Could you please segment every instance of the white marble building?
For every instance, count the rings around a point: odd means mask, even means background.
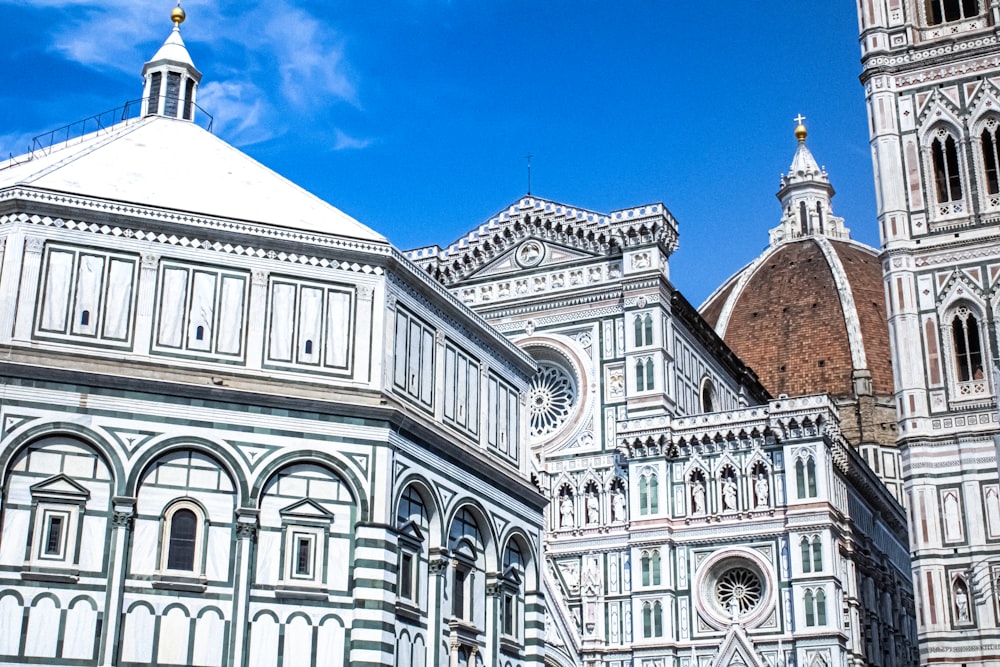
[[[536,360],[539,368],[528,395],[529,437],[537,460],[539,485],[550,501],[546,517],[544,582],[550,609],[545,628],[546,664],[625,667],[915,665],[914,626],[904,510],[841,434],[837,404],[825,396],[771,399],[759,382],[669,281],[669,258],[677,244],[677,223],[661,203],[602,214],[527,195],[445,248],[434,246],[410,251],[409,256]]]
[[[401,255],[382,236],[270,171],[200,127],[195,99],[200,78],[179,35],[180,9],[171,36],[144,69],[146,88],[140,116],[12,160],[0,173],[0,660],[10,665],[493,665],[542,665],[544,613],[539,556],[545,499],[531,483],[523,404],[535,364]]]
[[[1000,51],[997,34],[1000,6],[995,0],[864,0],[859,3],[860,42],[864,67],[862,78],[868,107],[895,381],[899,440],[909,512],[921,664],[1000,666],[1000,488],[997,466],[997,364],[998,280],[1000,276],[1000,186],[997,149],[1000,120]]]

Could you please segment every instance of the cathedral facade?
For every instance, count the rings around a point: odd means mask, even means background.
[[[549,607],[545,625],[546,662],[554,666],[666,667],[915,665],[915,634],[904,511],[842,433],[840,408],[827,395],[772,398],[754,375],[669,281],[669,259],[677,244],[677,223],[661,203],[605,213],[585,210],[528,195],[449,246],[417,249],[407,255],[536,360],[539,369],[528,392],[529,432],[540,488],[549,500],[544,537],[544,586]]]
[[[922,664],[1000,665],[1000,488],[996,450],[997,433],[998,283],[1000,276],[1000,153],[1000,64],[997,59],[1000,4],[989,0],[863,0],[859,6],[862,77],[868,108],[895,382],[898,431],[907,499]]]
[[[540,550],[545,499],[531,483],[524,400],[535,363],[407,261],[380,235],[295,186],[202,129],[195,98],[200,78],[180,37],[178,7],[173,34],[146,67],[142,114],[87,135],[49,144],[0,170],[0,489],[0,662],[11,665],[460,665],[542,665],[544,612]]]

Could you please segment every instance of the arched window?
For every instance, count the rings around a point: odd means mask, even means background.
[[[640,510],[640,514],[648,514],[649,502],[649,480],[647,476],[641,476],[639,479],[639,490]]]
[[[646,387],[645,365],[641,359],[636,361],[635,367],[636,379],[636,391],[644,391]]]
[[[796,462],[795,467],[797,492],[800,499],[807,498],[813,498],[817,496],[816,475],[816,467],[815,460],[810,456],[805,459],[799,458]]]
[[[521,610],[523,606],[522,591],[521,586],[524,574],[524,555],[516,541],[511,540],[504,552],[503,561],[503,577],[501,583],[501,628],[504,636],[516,639],[521,637]]]
[[[190,503],[185,502],[175,506],[167,512],[164,523],[165,549],[165,559],[166,569],[178,571],[193,572],[200,570],[200,560],[199,555],[201,542],[200,529],[200,511]]]
[[[399,598],[416,604],[420,603],[423,597],[420,590],[421,572],[426,536],[429,526],[427,512],[422,498],[416,488],[411,483],[401,496],[397,509],[396,527],[402,529],[399,539],[399,556],[397,580],[397,594]]]
[[[662,606],[661,602],[657,601],[653,604],[652,618],[653,624],[653,637],[662,637],[663,633],[663,619]]]
[[[956,371],[959,382],[983,379],[983,368],[982,351],[978,319],[968,308],[963,306],[958,308],[952,320],[952,333],[954,345]]]
[[[808,537],[802,536],[800,543],[800,547],[802,571],[805,573],[811,572],[812,568],[811,545]]]
[[[815,594],[816,614],[816,625],[821,626],[826,626],[826,608],[825,593],[823,589],[818,589]]]
[[[929,25],[934,25],[971,18],[979,14],[979,0],[926,0],[926,17]]]
[[[652,316],[648,313],[637,314],[634,319],[634,339],[636,348],[653,344],[653,323]]]
[[[804,235],[808,234],[808,217],[806,203],[801,201],[799,204],[799,210],[800,224],[801,234]]]
[[[1000,194],[1000,174],[998,170],[1000,166],[1000,149],[997,139],[998,119],[989,117],[980,136],[984,173],[984,184],[986,193],[991,195]]]
[[[806,589],[803,599],[806,626],[811,627],[816,625],[815,608],[815,602],[814,595],[811,589]]]
[[[660,565],[660,553],[658,549],[652,552],[651,561],[651,578],[653,587],[661,584]]]
[[[937,199],[938,203],[945,203],[958,201],[962,199],[962,186],[957,147],[955,140],[945,129],[941,128],[931,143],[931,151]]]
[[[649,513],[654,514],[658,513],[658,478],[654,473],[649,476]]]
[[[816,572],[822,571],[823,567],[822,546],[822,541],[819,535],[813,537],[812,542],[813,571]]]
[[[708,413],[715,411],[714,398],[715,393],[713,383],[707,378],[702,382],[701,403],[702,412]]]
[[[643,637],[648,638],[653,637],[652,605],[648,602],[644,602],[642,606],[643,622]]]

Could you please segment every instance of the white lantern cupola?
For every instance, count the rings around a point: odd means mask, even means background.
[[[158,115],[190,121],[194,119],[196,91],[202,75],[194,65],[180,34],[180,24],[185,20],[186,14],[179,4],[171,13],[174,29],[152,59],[145,64],[142,72],[145,82],[143,101],[143,116]]]
[[[818,235],[839,239],[850,239],[849,231],[844,225],[844,220],[833,215],[831,200],[835,193],[825,168],[820,167],[806,144],[807,131],[802,122],[806,119],[801,114],[793,120],[797,122],[795,133],[798,144],[789,171],[781,176],[780,187],[777,196],[781,202],[783,215],[779,226],[770,230],[771,246],[808,236]]]

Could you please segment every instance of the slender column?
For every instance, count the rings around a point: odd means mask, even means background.
[[[501,622],[500,605],[502,594],[502,588],[500,580],[501,573],[494,573],[488,576],[486,584],[486,592],[487,602],[485,617],[485,633],[486,637],[485,648],[482,652],[484,664],[500,664],[496,658],[499,654],[499,639],[502,632]]]
[[[103,667],[110,667],[118,663],[118,651],[122,629],[121,624],[124,615],[123,602],[124,586],[129,559],[136,499],[132,497],[115,497],[112,501],[113,508],[111,537],[108,545],[107,560],[109,564],[102,632],[99,663]]]
[[[246,366],[250,369],[260,369],[262,365],[265,327],[267,320],[267,289],[269,273],[263,270],[254,270],[252,276],[248,314],[248,328],[246,358]]]
[[[232,619],[232,639],[230,654],[234,657],[231,664],[235,667],[240,667],[246,663],[245,652],[248,644],[247,636],[250,588],[254,578],[255,557],[259,510],[239,507],[236,511],[236,533],[237,539],[236,552],[237,558],[234,571],[234,589]]]
[[[159,256],[149,253],[143,253],[141,260],[141,266],[138,289],[138,306],[133,345],[133,349],[136,354],[145,356],[149,354],[153,336],[154,303],[156,291],[156,283],[159,260]]]
[[[32,324],[34,316],[42,251],[44,246],[44,238],[40,237],[29,236],[25,240],[22,264],[20,288],[17,303],[20,307],[16,309],[14,328],[14,339],[19,340],[30,340]]]
[[[20,269],[24,251],[23,233],[19,231],[14,231],[5,238],[2,271],[0,275],[0,341],[8,343],[11,339],[17,303],[17,295],[21,274]]]
[[[373,347],[366,343],[371,340],[373,328],[373,290],[370,286],[360,285],[357,290],[358,301],[356,327],[355,325],[354,340],[358,342],[354,345],[354,376],[356,380],[366,382],[371,381],[373,371],[378,367],[378,361],[372,357]]]
[[[450,562],[448,550],[440,547],[432,547],[429,551],[428,567],[429,571],[427,615],[428,638],[427,643],[428,656],[425,665],[440,665],[440,654],[441,646],[444,591]]]

